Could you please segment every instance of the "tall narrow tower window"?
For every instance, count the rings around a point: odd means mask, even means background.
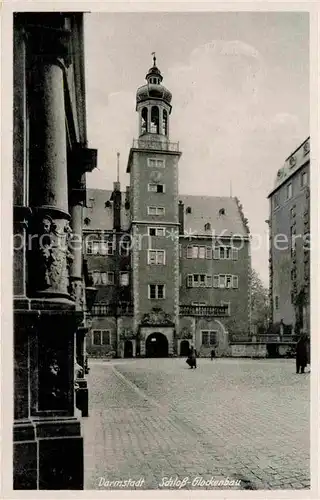
[[[148,110],[145,106],[142,110],[141,115],[141,134],[143,134],[147,132],[148,113]]]
[[[153,106],[151,109],[151,128],[150,132],[152,133],[159,134],[159,109],[157,106]]]
[[[167,135],[168,133],[168,115],[166,110],[163,110],[162,130],[162,132],[163,135]]]

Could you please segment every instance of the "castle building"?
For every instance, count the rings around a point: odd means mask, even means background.
[[[310,335],[310,197],[310,138],[307,138],[286,160],[284,166],[278,170],[274,188],[269,195],[270,204],[269,229],[270,244],[269,249],[270,299],[273,324],[282,324],[293,333],[298,333],[303,329]]]
[[[113,191],[88,188],[88,200],[84,222],[85,257],[92,284],[99,290],[92,311],[92,333],[87,339],[87,351],[89,355],[144,356],[166,356],[185,355],[192,344],[203,355],[208,355],[214,345],[220,355],[228,353],[230,336],[247,337],[250,329],[250,272],[251,266],[249,229],[240,204],[237,198],[184,195],[178,193],[178,165],[181,154],[178,143],[170,142],[171,94],[162,84],[163,77],[155,62],[146,75],[146,84],[137,89],[136,108],[139,119],[138,138],[133,140],[126,171],[130,174],[130,185],[122,193],[119,182],[115,182]]]

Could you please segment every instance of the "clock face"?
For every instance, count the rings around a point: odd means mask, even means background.
[[[161,173],[157,171],[153,171],[150,176],[152,181],[157,182],[159,182],[161,179]]]

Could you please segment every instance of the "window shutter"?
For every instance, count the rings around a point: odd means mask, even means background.
[[[187,287],[189,288],[193,286],[193,275],[191,274],[189,275],[187,275]]]
[[[232,279],[232,284],[233,288],[238,288],[238,276],[233,276]]]
[[[215,259],[219,260],[220,256],[220,252],[219,247],[215,247],[217,248],[214,248],[214,259]]]
[[[238,249],[233,248],[232,251],[232,260],[238,260]]]
[[[212,277],[211,275],[207,275],[206,278],[206,287],[211,288],[212,286]]]

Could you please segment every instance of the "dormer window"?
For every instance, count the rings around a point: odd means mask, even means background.
[[[186,209],[186,213],[189,214],[191,214],[192,210],[190,206],[189,205]]]
[[[222,207],[219,211],[219,216],[225,215],[225,209],[223,208]]]
[[[91,219],[87,217],[85,218],[84,219],[84,223],[85,225],[89,225],[91,221]]]
[[[211,230],[211,224],[210,223],[206,223],[204,227],[205,231],[207,231]]]

